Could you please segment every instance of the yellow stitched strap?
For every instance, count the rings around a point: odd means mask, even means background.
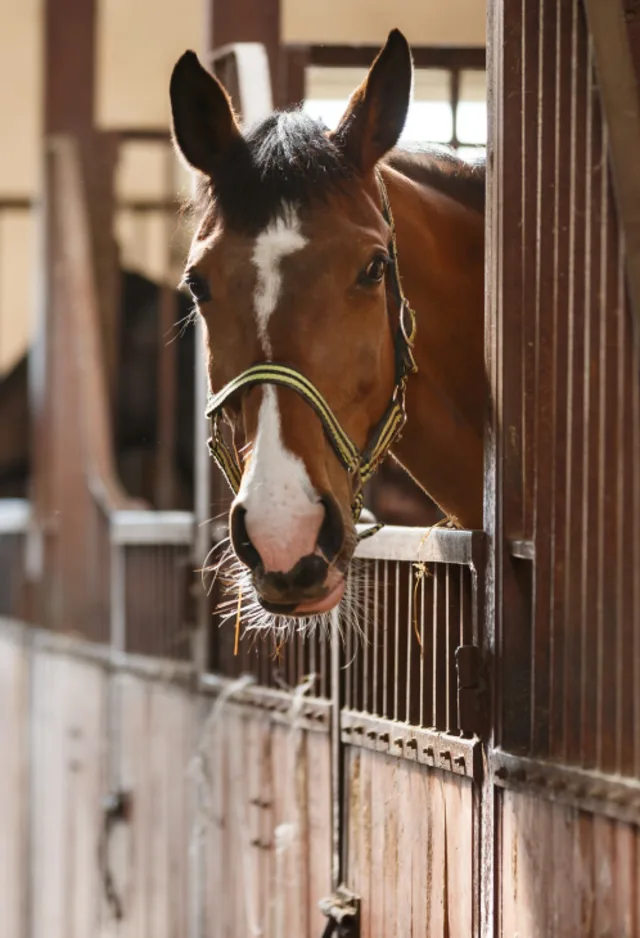
[[[383,422],[379,427],[370,443],[368,448],[362,459],[360,473],[362,484],[366,483],[373,475],[390,448],[406,420],[406,416],[403,406],[396,400],[387,411]]]
[[[260,384],[273,384],[291,389],[300,395],[316,412],[322,423],[328,438],[341,462],[350,473],[356,471],[360,462],[360,455],[358,449],[342,428],[323,396],[303,374],[293,367],[272,363],[266,363],[251,367],[230,382],[219,392],[210,399],[206,413],[208,417],[214,417],[232,396],[240,390]]]
[[[214,424],[213,435],[208,441],[209,451],[222,471],[232,491],[237,494],[241,481],[241,470],[234,455],[223,440],[218,427]]]

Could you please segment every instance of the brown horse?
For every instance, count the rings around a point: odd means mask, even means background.
[[[336,436],[309,403],[320,395],[357,451],[364,453],[398,385],[398,350],[402,329],[390,215],[385,209],[385,190],[394,217],[401,284],[416,313],[417,331],[413,351],[419,371],[409,377],[406,395],[407,424],[392,453],[444,512],[464,527],[482,526],[483,432],[486,399],[483,345],[484,263],[484,168],[467,165],[453,156],[403,153],[395,148],[405,121],[412,85],[412,56],[404,36],[393,30],[363,84],[354,93],[335,132],[328,131],[299,110],[276,113],[242,135],[224,87],[187,51],[176,64],[171,81],[173,132],[177,149],[196,174],[198,223],[184,274],[204,323],[211,393],[264,363],[281,363],[313,389],[304,393],[270,380],[270,374],[225,399],[224,413],[233,431],[239,488],[230,515],[231,538],[236,555],[248,569],[260,606],[277,615],[309,616],[331,610],[343,597],[346,572],[358,540],[351,510],[358,483],[340,459]]]

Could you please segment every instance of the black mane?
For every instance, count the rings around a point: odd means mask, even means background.
[[[263,230],[271,220],[284,214],[290,205],[307,205],[313,199],[321,199],[349,182],[355,172],[340,150],[326,134],[326,127],[299,109],[274,113],[253,128],[233,145],[229,154],[214,167],[213,184],[203,182],[196,196],[194,208],[207,213],[214,205],[233,229],[253,234]],[[411,152],[396,149],[385,158],[386,163],[415,181],[442,192],[480,213],[484,210],[485,173],[483,164],[468,164],[453,153],[426,150]]]

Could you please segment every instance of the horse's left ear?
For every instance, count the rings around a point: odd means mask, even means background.
[[[411,53],[407,40],[398,29],[390,32],[387,42],[373,63],[365,80],[352,96],[346,111],[332,137],[336,145],[342,149],[350,161],[364,174],[368,173],[385,154],[396,145],[404,127],[411,96],[413,69]]]
[[[186,51],[174,66],[170,83],[173,139],[179,152],[191,167],[208,176],[213,176],[219,160],[227,155],[233,143],[241,137],[229,96],[219,81],[202,67],[194,51]]]

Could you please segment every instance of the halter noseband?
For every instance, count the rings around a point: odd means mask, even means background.
[[[361,453],[341,425],[323,396],[306,376],[293,366],[272,362],[261,363],[247,369],[209,398],[205,416],[211,420],[211,436],[208,442],[209,450],[225,476],[234,494],[238,493],[241,483],[242,471],[237,455],[227,445],[221,433],[220,420],[225,404],[238,392],[260,384],[270,384],[288,388],[299,394],[315,412],[321,421],[325,434],[341,464],[355,480],[352,507],[353,518],[356,523],[363,507],[363,486],[373,475],[393,444],[406,421],[405,392],[408,376],[418,371],[412,351],[415,338],[416,326],[415,312],[410,306],[403,292],[399,272],[395,225],[384,181],[378,171],[377,179],[382,201],[383,215],[391,230],[391,238],[389,247],[391,288],[399,308],[399,323],[395,336],[395,386],[388,406],[373,432],[365,450]],[[367,530],[363,536],[369,536],[381,528],[381,523]]]

